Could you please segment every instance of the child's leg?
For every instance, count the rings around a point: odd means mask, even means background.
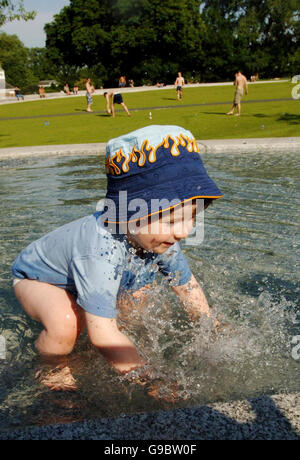
[[[126,112],[128,116],[132,116],[131,115],[125,103],[124,102],[120,104],[122,105],[122,106]]]
[[[51,356],[61,356],[69,354],[72,350],[80,333],[84,327],[84,312],[76,302],[74,296],[65,290],[49,284],[32,280],[24,279],[15,286],[15,293],[23,308],[32,319],[39,321],[43,324],[44,328],[36,342],[36,347],[42,355]]]
[[[115,117],[114,102],[114,95],[112,92],[109,96],[110,102],[110,109],[112,117]]]

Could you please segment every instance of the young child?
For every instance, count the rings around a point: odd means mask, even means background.
[[[106,101],[106,109],[107,113],[113,117],[115,117],[115,113],[114,104],[118,104],[122,106],[128,116],[132,116],[131,115],[128,108],[124,102],[122,94],[118,93],[115,94],[111,91],[107,92],[103,92],[105,93],[103,95]]]
[[[187,261],[180,248],[179,241],[187,237],[192,228],[196,210],[195,199],[204,199],[206,207],[212,200],[222,197],[221,192],[207,174],[200,157],[196,141],[190,132],[178,126],[148,126],[108,142],[106,156],[107,182],[107,193],[103,210],[60,227],[32,243],[19,254],[12,267],[15,293],[23,308],[31,318],[41,322],[44,328],[36,342],[36,348],[42,356],[57,358],[70,354],[80,333],[86,327],[91,342],[114,368],[121,373],[127,373],[146,364],[134,344],[118,327],[117,320],[118,312],[124,305],[123,294],[127,293],[140,301],[146,298],[147,288],[154,280],[155,274],[154,265],[166,276],[189,316],[194,320],[201,315],[210,316],[210,309],[202,289],[191,272]],[[54,385],[46,381],[44,383],[53,389],[72,389],[76,387],[75,381],[61,381]]]

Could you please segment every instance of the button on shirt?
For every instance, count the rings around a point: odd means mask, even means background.
[[[149,252],[145,252],[142,258],[135,254],[127,239],[126,235],[112,235],[101,223],[101,211],[60,227],[27,246],[17,257],[12,267],[13,278],[38,280],[66,289],[76,295],[78,304],[86,311],[96,315],[108,318],[115,318],[117,314],[116,304],[118,295],[122,290],[135,291],[154,281],[156,272],[160,271],[164,275],[175,285],[185,285],[191,278],[191,272],[187,261],[181,250],[180,246],[177,242],[163,254],[159,255]]]

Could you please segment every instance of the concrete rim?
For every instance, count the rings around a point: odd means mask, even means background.
[[[213,140],[198,140],[197,142],[201,153],[208,153],[212,154],[219,153],[230,153],[234,154],[247,153],[266,153],[270,154],[278,152],[284,153],[287,149],[289,153],[300,153],[300,137],[284,137],[280,138],[260,138]],[[89,144],[75,144],[57,145],[35,146],[8,148],[4,148],[0,149],[0,161],[4,159],[15,158],[71,155],[105,155],[106,143],[91,143]]]

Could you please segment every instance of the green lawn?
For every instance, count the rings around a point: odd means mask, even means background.
[[[249,103],[242,106],[242,117],[228,117],[223,115],[230,109],[234,91],[234,86],[213,87],[185,88],[183,100],[177,102],[175,90],[159,90],[135,93],[124,93],[124,100],[132,112],[131,119],[123,111],[117,112],[115,120],[100,111],[105,110],[104,96],[94,96],[93,110],[100,113],[88,114],[84,112],[86,105],[85,97],[44,100],[4,105],[0,106],[0,147],[15,147],[19,146],[105,142],[109,139],[149,124],[176,124],[191,130],[197,139],[211,139],[300,136],[300,100]],[[290,98],[293,84],[284,82],[249,85],[249,95],[244,97],[244,101]],[[25,117],[38,116],[43,118],[12,120],[4,120],[2,118]],[[149,119],[149,111],[152,111],[152,120]],[[203,106],[197,104],[216,104]],[[181,107],[186,105],[194,105],[191,107]]]

